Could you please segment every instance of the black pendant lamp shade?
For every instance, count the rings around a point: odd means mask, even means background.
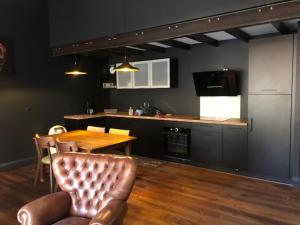
[[[83,71],[80,69],[78,64],[77,63],[77,56],[75,56],[74,66],[73,67],[70,71],[66,71],[65,74],[68,75],[76,76],[85,75],[88,73],[84,71]]]
[[[125,59],[123,63],[115,68],[115,71],[120,72],[136,72],[140,70],[136,67],[135,67],[128,62],[126,57],[125,55]]]

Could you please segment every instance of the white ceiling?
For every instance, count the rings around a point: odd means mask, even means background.
[[[205,34],[205,35],[214,39],[218,41],[223,41],[228,40],[235,39],[235,37],[223,31],[220,31],[218,32],[209,33]]]
[[[257,36],[269,34],[274,34],[278,33],[278,32],[274,26],[270,24],[265,24],[261,25],[258,25],[249,27],[241,28],[241,30],[245,32],[251,36]]]

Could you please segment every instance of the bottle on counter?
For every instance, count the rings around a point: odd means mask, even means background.
[[[130,106],[129,111],[128,109],[128,114],[131,116],[133,116],[134,112],[133,108]]]

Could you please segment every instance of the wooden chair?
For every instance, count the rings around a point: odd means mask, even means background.
[[[62,142],[57,139],[56,142],[56,146],[58,154],[64,153],[67,152],[78,152],[79,150],[79,148],[76,142],[72,141],[66,142]]]
[[[41,181],[39,182],[44,182],[44,168],[45,166],[49,166],[50,170],[50,191],[52,194],[53,190],[53,180],[52,165],[52,161],[55,157],[57,153],[51,154],[50,148],[56,146],[55,143],[55,138],[50,136],[44,137],[40,137],[37,133],[34,138],[37,154],[37,164],[35,177],[34,184],[34,188],[35,186],[36,188],[38,179]]]
[[[126,130],[120,129],[110,128],[109,130],[109,134],[115,134],[120,135],[129,136],[130,132],[130,130]]]
[[[60,125],[54,125],[56,126],[52,126],[49,130],[48,135],[51,135],[63,133],[67,132],[67,130],[64,126]],[[51,154],[55,154],[57,151],[58,150],[54,147],[50,147],[50,150]]]
[[[87,132],[88,131],[96,132],[105,133],[105,127],[100,127],[92,126],[88,126],[87,128]]]
[[[109,130],[109,134],[115,134],[120,135],[129,136],[130,132],[130,130],[126,130],[120,129],[110,128]],[[124,155],[125,150],[121,148],[117,148],[119,149],[107,150],[101,151],[101,153],[107,154]]]

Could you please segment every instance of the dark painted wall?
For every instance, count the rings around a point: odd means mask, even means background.
[[[129,60],[134,60],[151,59],[173,57],[178,59],[179,63],[179,88],[169,89],[125,90],[112,90],[110,94],[110,101],[111,107],[116,107],[123,111],[127,111],[130,106],[137,107],[141,105],[145,100],[149,100],[155,106],[162,109],[168,113],[198,115],[200,114],[200,99],[196,95],[193,80],[192,73],[200,71],[220,70],[224,67],[240,71],[242,95],[242,105],[241,114],[243,118],[247,118],[247,106],[248,54],[248,44],[242,42],[238,40],[224,41],[219,47],[213,47],[205,45],[199,45],[188,51],[173,48],[162,54],[158,53],[136,58],[132,58]]]
[[[276,2],[279,2],[280,0],[225,0],[184,0],[186,1],[178,0],[163,0],[165,1],[157,0],[148,1],[146,0],[124,0],[127,1],[126,7],[127,21],[127,31],[131,31],[133,30],[172,23],[215,15],[239,10]]]
[[[96,38],[108,35],[122,33],[126,31],[130,31],[182,21],[214,15],[262,5],[281,1],[279,0],[212,0],[150,0],[111,0],[107,1],[91,0],[48,0],[49,4],[50,20],[50,38],[52,46],[68,43]],[[124,5],[126,5],[126,16],[125,14]]]
[[[99,82],[100,65],[96,62],[86,62],[86,67],[90,73],[88,77],[72,79],[64,75],[64,71],[73,61],[69,58],[53,58],[49,57],[49,49],[47,1],[43,0],[2,0],[0,3],[0,38],[3,37],[11,38],[14,42],[15,66],[15,73],[4,76],[0,76],[0,122],[1,126],[0,133],[0,164],[20,159],[36,155],[32,139],[35,133],[45,134],[51,125],[63,123],[63,115],[78,113],[82,113],[83,105],[87,99],[94,100],[97,104],[99,110],[108,103],[108,97],[104,92],[100,91]]]

